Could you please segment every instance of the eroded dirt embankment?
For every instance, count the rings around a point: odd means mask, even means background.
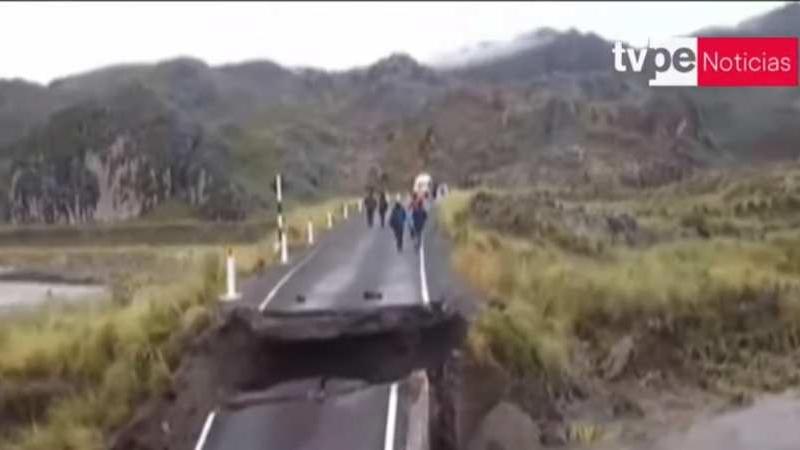
[[[478,364],[462,346],[469,324],[458,316],[430,328],[307,342],[284,342],[258,337],[242,315],[226,314],[194,344],[176,374],[172,391],[142,409],[137,419],[114,437],[113,450],[193,449],[207,413],[237,393],[265,391],[285,381],[315,377],[355,379],[377,384],[402,379],[416,370],[425,370],[431,382],[431,450],[458,450],[513,449],[525,441],[530,448],[576,448],[589,445],[600,448],[648,449],[660,444],[661,437],[687,429],[696,421],[749,404],[753,397],[766,390],[779,390],[793,383],[791,365],[796,363],[797,335],[768,326],[775,321],[769,297],[740,302],[726,317],[730,326],[715,340],[701,333],[702,323],[688,318],[664,317],[635,322],[633,327],[598,318],[581,330],[581,345],[574,356],[574,371],[563,378],[516,374],[497,366]],[[751,367],[747,354],[761,363]]]
[[[691,189],[652,193],[631,192],[612,200],[570,191],[536,190],[532,193],[481,192],[460,197],[449,210],[448,227],[456,242],[453,263],[482,291],[487,302],[470,339],[481,372],[465,370],[462,392],[467,399],[486,398],[474,404],[477,420],[462,427],[476,432],[466,440],[468,450],[558,448],[651,449],[665,434],[680,433],[696,421],[747,405],[767,393],[777,393],[798,386],[797,366],[800,343],[797,309],[798,289],[797,238],[793,226],[796,209],[786,213],[774,208],[769,222],[727,195],[736,185],[716,193],[691,194]],[[727,448],[718,434],[706,448]],[[787,227],[771,236],[775,227]]]
[[[754,433],[732,437],[729,432],[735,425],[744,426],[746,418],[754,418],[753,426],[774,420],[785,424],[787,411],[800,414],[800,402],[793,396],[763,403],[759,399],[767,393],[776,394],[797,386],[800,340],[799,331],[780,322],[774,295],[754,294],[726,302],[727,307],[714,318],[686,315],[623,317],[595,317],[581,324],[578,343],[572,356],[570,371],[560,376],[515,373],[502,367],[469,363],[471,367],[461,371],[466,380],[462,382],[462,429],[476,431],[464,439],[468,450],[502,449],[510,450],[533,440],[524,448],[675,450],[687,448],[782,449],[783,436],[796,434],[791,427],[784,428],[774,440],[765,434],[754,442]]]
[[[451,393],[441,385],[449,380],[440,376],[445,365],[464,340],[468,324],[459,316],[455,315],[432,326],[416,328],[408,327],[385,333],[308,341],[284,341],[266,338],[255,331],[245,314],[228,312],[221,315],[215,325],[196,341],[187,352],[175,376],[172,389],[163,397],[147,404],[127,427],[116,434],[110,447],[115,450],[190,449],[194,447],[206,416],[211,410],[238,394],[266,391],[271,387],[287,381],[318,377],[354,379],[376,384],[400,380],[417,370],[426,370],[431,380],[431,396],[433,401],[450,402]],[[432,408],[432,440],[437,441],[436,448],[456,449],[456,441],[445,428],[454,423],[452,406],[435,404]]]

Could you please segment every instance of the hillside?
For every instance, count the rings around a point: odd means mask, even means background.
[[[650,89],[642,77],[622,76],[610,71],[610,43],[598,35],[540,29],[519,37],[507,47],[484,44],[484,54],[468,54],[455,63],[429,68],[402,54],[391,55],[369,66],[340,72],[287,68],[266,60],[214,67],[194,58],[180,58],[151,65],[120,65],[66,77],[43,86],[18,80],[0,82],[0,211],[12,223],[75,223],[145,216],[167,202],[180,201],[201,218],[234,219],[262,210],[272,211],[271,178],[278,169],[284,172],[290,201],[361,192],[366,185],[382,178],[393,189],[404,188],[416,170],[426,167],[456,185],[515,185],[537,183],[576,182],[639,186],[665,184],[702,168],[797,157],[797,90],[733,90]],[[790,4],[732,29],[708,31],[725,34],[797,34],[800,5]],[[179,174],[180,181],[165,184],[168,174]]]

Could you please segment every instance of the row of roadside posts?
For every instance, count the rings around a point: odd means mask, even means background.
[[[274,246],[274,253],[280,253],[280,263],[284,265],[288,264],[288,249],[286,228],[283,214],[282,197],[282,182],[281,175],[277,173],[275,181],[275,188],[277,203],[277,234]],[[236,264],[232,248],[228,248],[226,254],[226,293],[219,298],[224,301],[233,301],[241,298],[241,293],[237,292],[236,279]],[[312,246],[315,241],[313,220],[309,219],[307,223],[307,229],[306,234],[308,246]],[[327,213],[327,229],[332,229],[334,224],[334,212],[329,210]],[[350,203],[346,202],[342,206],[342,216],[344,220],[348,220]],[[363,210],[363,200],[359,200],[356,205],[360,214]]]

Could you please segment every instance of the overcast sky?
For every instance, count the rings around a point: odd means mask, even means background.
[[[290,66],[312,66],[329,69],[342,69],[369,64],[393,52],[405,52],[422,61],[431,61],[445,53],[482,41],[503,41],[539,27],[547,26],[562,30],[574,27],[582,31],[594,31],[610,39],[623,39],[636,44],[644,44],[648,37],[667,37],[689,32],[708,25],[734,25],[742,20],[780,6],[783,2],[626,2],[440,3],[193,3],[187,2],[165,3],[2,3],[0,7],[0,78],[19,77],[46,83],[54,78],[112,64],[130,62],[151,62],[181,55],[197,57],[214,64],[266,58]]]

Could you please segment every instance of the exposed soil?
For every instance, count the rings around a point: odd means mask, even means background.
[[[248,321],[242,314],[228,312],[219,317],[217,323],[195,342],[185,355],[175,377],[172,390],[162,398],[156,399],[143,407],[132,422],[113,437],[110,448],[120,450],[192,449],[208,412],[228,399],[245,392],[263,391],[282,382],[313,377],[326,377],[362,380],[371,383],[382,383],[401,379],[420,369],[429,371],[434,399],[450,393],[440,387],[447,381],[438,375],[454,350],[462,344],[468,324],[458,316],[431,328],[401,329],[394,332],[334,339],[295,342],[270,339],[255,334]],[[433,422],[448,424],[453,422],[453,411],[446,406],[434,407]],[[447,441],[453,439],[437,437],[432,438]]]
[[[800,400],[785,397],[736,413],[766,393],[778,393],[797,385],[798,341],[792,339],[793,330],[779,326],[770,296],[741,301],[723,315],[724,326],[717,336],[707,330],[714,329],[698,320],[686,318],[666,318],[637,321],[626,319],[626,327],[609,322],[595,322],[596,329],[583,329],[580,346],[575,351],[572,373],[562,378],[515,376],[498,367],[481,367],[471,362],[463,365],[459,407],[462,448],[473,450],[511,450],[514,446],[482,426],[499,415],[515,421],[507,405],[515,406],[534,422],[539,441],[530,448],[645,450],[682,450],[685,446],[675,442],[685,442],[692,448],[783,449],[780,439],[763,439],[765,447],[747,447],[754,437],[742,437],[735,446],[729,448],[731,421],[742,426],[752,417],[757,422],[786,422],[785,412],[800,413]],[[701,424],[713,425],[716,432],[703,431]],[[783,433],[793,433],[789,426]]]
[[[116,435],[109,447],[118,450],[192,449],[208,412],[227,400],[245,393],[263,392],[283,382],[316,377],[355,379],[377,384],[401,379],[420,369],[427,371],[431,386],[431,450],[484,450],[513,449],[508,443],[485,438],[486,423],[516,410],[531,420],[538,440],[531,448],[604,448],[653,449],[664,437],[690,428],[692,424],[726,411],[748,405],[752,396],[764,391],[745,388],[747,367],[730,362],[729,370],[740,378],[710,374],[706,366],[690,356],[693,350],[680,346],[666,324],[651,320],[621,334],[610,323],[594,333],[583,331],[583,346],[576,351],[574,375],[560,379],[515,376],[497,367],[476,364],[462,346],[469,324],[458,316],[431,328],[407,328],[388,333],[299,342],[276,340],[257,335],[244,315],[228,311],[189,349],[178,370],[172,391],[142,408],[134,421]],[[763,328],[750,326],[750,335]],[[775,368],[781,353],[774,353]],[[480,446],[479,442],[491,442],[491,447]]]
[[[698,318],[686,317],[616,318],[593,317],[580,327],[571,373],[560,378],[513,375],[499,367],[477,364],[462,345],[469,325],[459,314],[437,324],[407,316],[389,332],[331,338],[324,333],[309,333],[306,341],[284,340],[295,335],[287,329],[270,334],[253,325],[252,316],[235,309],[221,312],[214,325],[199,337],[184,356],[170,392],[144,406],[134,420],[114,437],[109,447],[115,450],[193,449],[208,411],[242,394],[262,392],[287,381],[319,377],[354,379],[377,384],[403,379],[416,370],[425,370],[430,381],[430,424],[431,450],[514,450],[497,429],[493,436],[485,436],[492,423],[514,422],[530,429],[508,435],[538,437],[530,448],[654,449],[669,434],[679,433],[722,412],[747,406],[752,398],[766,391],[778,392],[797,383],[795,372],[800,337],[778,326],[774,298],[766,294],[729,302],[730,310],[721,312],[719,334],[709,334],[710,325]]]

